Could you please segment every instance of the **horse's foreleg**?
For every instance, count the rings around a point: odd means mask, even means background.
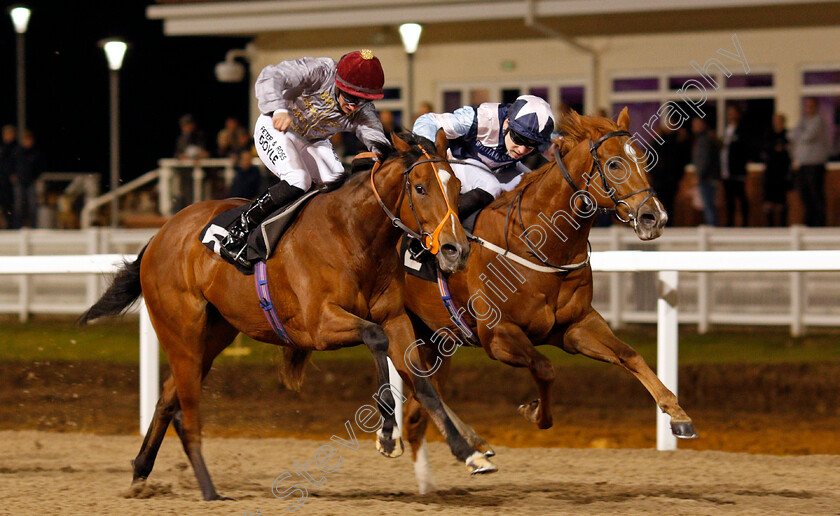
[[[413,394],[409,394],[408,399],[404,406],[404,426],[409,443],[412,449],[412,457],[414,464],[415,475],[418,485],[419,494],[427,494],[436,490],[428,454],[428,447],[425,436],[428,424],[427,414]]]
[[[395,402],[394,395],[396,390],[390,383],[387,356],[389,341],[387,336],[382,327],[373,323],[372,323],[362,329],[362,338],[365,344],[371,352],[374,358],[379,388],[375,397],[378,407],[383,418],[383,424],[381,429],[377,430],[376,448],[383,455],[390,458],[398,457],[403,454],[404,448],[395,414]],[[401,392],[396,392],[396,396],[402,396]]]
[[[536,383],[539,393],[539,398],[519,407],[518,411],[527,420],[536,424],[541,429],[551,428],[553,421],[551,411],[551,387],[555,378],[555,372],[550,360],[536,350],[534,346],[519,326],[508,323],[499,323],[493,329],[493,335],[489,341],[488,352],[494,358],[514,367],[527,367]]]
[[[682,438],[692,438],[697,437],[693,422],[680,406],[676,395],[666,388],[641,356],[631,347],[619,339],[613,334],[605,320],[594,310],[581,320],[569,326],[564,337],[563,348],[570,353],[580,353],[594,359],[619,365],[634,375],[649,392],[660,409],[671,416],[671,428],[675,436]]]
[[[163,391],[157,403],[153,417],[138,455],[132,462],[133,468],[133,482],[145,480],[152,471],[158,452],[167,429],[175,413],[179,410],[178,401],[173,378],[170,376],[163,385]]]
[[[406,384],[411,387],[417,400],[426,410],[447,441],[451,451],[459,460],[464,461],[472,474],[491,473],[499,469],[483,455],[469,444],[447,412],[446,408],[428,377],[433,371],[427,368],[417,349],[417,344],[413,340],[414,335],[409,317],[403,314],[386,321],[383,327],[390,341],[388,353],[396,368]]]

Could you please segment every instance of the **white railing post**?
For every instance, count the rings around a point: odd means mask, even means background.
[[[19,288],[19,318],[20,322],[24,323],[28,321],[31,296],[31,279],[29,275],[21,275],[18,280]],[[25,256],[29,255],[30,243],[30,230],[27,228],[21,228],[19,231],[19,255]]]
[[[403,417],[403,404],[397,393],[404,396],[404,388],[402,379],[390,358],[387,359],[389,374],[389,382],[390,382],[395,403],[395,419],[402,435]]]
[[[159,343],[154,329],[152,325],[144,299],[141,298],[140,307],[140,433],[144,437],[153,417],[156,404],[159,397]]]
[[[230,163],[225,165],[223,174],[224,184],[226,189],[225,196],[227,196],[227,192],[229,191],[233,181],[235,175],[234,164],[234,160],[231,160]]]
[[[172,215],[172,187],[173,169],[169,164],[163,165],[163,160],[161,160],[160,172],[160,176],[158,184],[158,204],[161,215],[168,217]]]
[[[204,170],[201,165],[197,164],[192,168],[192,186],[193,194],[192,203],[196,203],[203,200],[203,196]]]
[[[623,324],[622,313],[623,306],[622,299],[623,295],[621,282],[622,278],[622,273],[618,272],[610,272],[610,315],[611,319],[610,323],[613,330],[617,330],[621,328]],[[609,230],[610,238],[610,249],[616,251],[620,250],[621,246],[619,233],[620,227],[616,225],[612,225]]]
[[[678,389],[678,271],[660,271],[658,275],[659,283],[657,350],[657,374],[663,385],[677,395]],[[657,406],[657,450],[675,450],[677,446],[677,439],[673,436],[670,426],[670,416],[662,412]]]
[[[792,272],[790,275],[790,331],[792,337],[798,337],[804,335],[805,329],[803,318],[804,304],[804,273],[800,272]],[[790,227],[791,237],[791,249],[797,251],[802,249],[802,225],[794,225]]]
[[[86,282],[86,302],[87,306],[92,306],[98,298],[100,292],[101,278],[99,275],[88,275]],[[85,232],[87,252],[90,255],[95,255],[100,253],[98,238],[99,234],[96,228],[90,227],[84,230]]]
[[[697,298],[698,320],[697,330],[699,334],[706,334],[709,330],[709,313],[710,309],[709,298],[709,277],[708,273],[700,272],[697,277],[698,285]],[[698,229],[698,251],[709,251],[709,234],[711,230],[709,226],[701,225]]]

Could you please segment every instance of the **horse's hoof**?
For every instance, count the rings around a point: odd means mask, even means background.
[[[518,412],[528,421],[532,423],[538,423],[538,415],[540,404],[540,399],[536,399],[526,404],[520,405],[518,408]]]
[[[377,431],[376,448],[379,453],[388,458],[396,458],[400,456],[404,453],[404,448],[399,429],[395,427],[390,438],[384,435],[381,429]]]
[[[476,452],[465,461],[471,475],[495,473],[498,469],[494,464],[487,459],[485,455],[480,452]]]
[[[693,439],[698,437],[693,423],[689,421],[690,422],[671,422],[671,427],[672,433],[675,437],[683,439]]]
[[[230,497],[226,497],[219,495],[215,493],[209,497],[208,497],[204,500],[209,501],[236,501],[236,499]]]

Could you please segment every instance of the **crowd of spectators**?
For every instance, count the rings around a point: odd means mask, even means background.
[[[661,145],[655,146],[658,160],[650,176],[658,197],[669,214],[687,210],[699,210],[706,225],[746,226],[751,225],[784,226],[789,223],[788,192],[795,189],[802,203],[805,225],[823,227],[826,223],[826,165],[830,152],[827,123],[820,114],[815,99],[805,99],[802,119],[795,128],[788,130],[785,116],[779,113],[773,114],[772,123],[760,137],[748,134],[741,122],[744,114],[735,103],[727,106],[725,129],[717,135],[706,119],[697,117],[677,130],[671,130],[663,123],[657,130]],[[35,183],[45,166],[45,159],[32,132],[27,130],[20,135],[14,125],[4,125],[0,145],[0,227],[12,229],[36,226],[38,205]],[[233,159],[234,180],[220,196],[254,198],[270,179],[254,162],[255,150],[251,133],[236,117],[228,117],[216,135],[215,148],[211,148],[193,116],[187,113],[179,119],[180,133],[175,143],[174,157],[187,160],[215,157]],[[750,202],[747,196],[747,162],[764,163],[761,209],[763,220],[750,220]],[[364,149],[352,133],[338,133],[333,138],[333,145],[338,155],[347,162]],[[387,135],[407,125],[398,122],[394,112],[382,109],[379,114]],[[693,164],[695,183],[685,184],[685,171],[688,164]],[[681,186],[689,191],[688,204],[680,202]],[[431,110],[431,104],[423,103],[423,110]],[[610,222],[599,218],[599,225]]]
[[[675,131],[660,127],[659,134],[664,143],[655,147],[659,160],[651,173],[653,185],[669,214],[686,207],[675,204],[675,200],[687,163],[693,165],[696,184],[691,187],[691,205],[703,213],[703,223],[707,225],[744,226],[757,225],[784,226],[789,223],[788,192],[795,188],[802,203],[805,224],[814,227],[824,226],[826,222],[826,166],[830,152],[826,122],[820,114],[816,100],[806,98],[801,122],[791,132],[786,129],[786,117],[780,113],[773,114],[771,125],[758,135],[748,135],[742,123],[743,114],[736,104],[727,105],[725,127],[722,134],[717,135],[704,118],[692,118],[690,133],[684,126]],[[762,213],[764,220],[750,222],[750,204],[747,194],[747,162],[764,163]]]
[[[34,133],[27,129],[20,134],[14,125],[4,125],[2,129],[2,140],[0,144],[0,208],[2,209],[1,226],[10,229],[18,229],[24,227],[35,227],[37,220],[38,201],[35,185],[37,178],[45,169],[45,157],[37,145]]]

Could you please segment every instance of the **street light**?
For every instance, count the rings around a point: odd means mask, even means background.
[[[17,96],[18,100],[17,111],[18,140],[22,142],[23,134],[26,128],[25,89],[25,60],[24,37],[27,30],[29,20],[31,13],[30,9],[24,6],[17,5],[9,8],[8,11],[12,19],[16,34],[17,60]]]
[[[403,124],[413,124],[413,113],[414,97],[413,70],[413,58],[418,46],[422,30],[422,26],[415,23],[406,23],[399,26],[399,31],[404,48],[407,55],[408,71],[408,86],[407,90],[408,110],[407,115]]]
[[[119,185],[119,73],[127,47],[125,42],[113,39],[99,41],[99,45],[104,49],[110,71],[110,146],[111,152],[110,175],[110,190],[112,194],[111,207],[111,227],[118,227],[119,202],[115,192]]]

